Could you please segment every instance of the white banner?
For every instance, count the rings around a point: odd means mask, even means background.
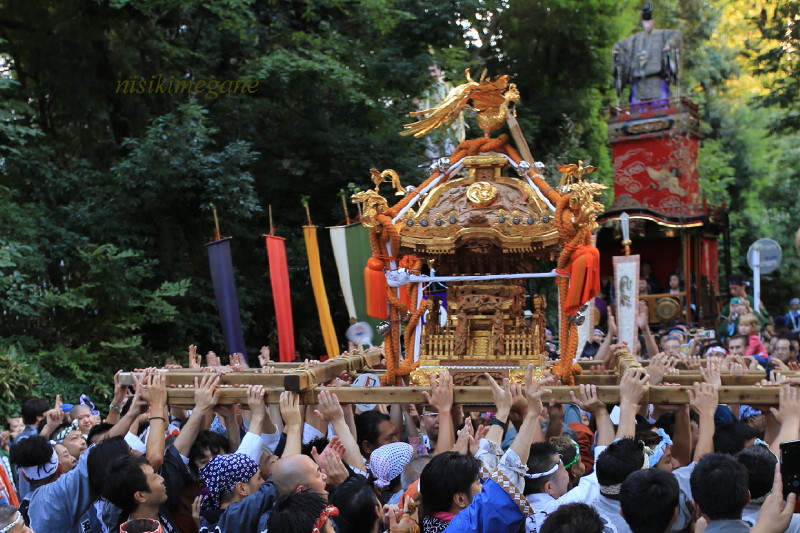
[[[594,299],[593,299],[586,303],[587,307],[585,311],[579,314],[584,317],[583,323],[578,326],[578,347],[577,352],[574,359],[578,360],[582,353],[586,343],[589,339],[591,332],[594,327],[593,317]]]
[[[629,348],[634,351],[634,340],[637,334],[636,319],[636,309],[638,300],[639,278],[639,254],[629,256],[613,256],[616,311],[616,321],[618,329],[618,342],[626,342]]]

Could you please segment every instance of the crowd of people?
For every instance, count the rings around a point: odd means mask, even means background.
[[[685,407],[639,405],[650,386],[668,377],[669,355],[661,353],[646,368],[633,368],[621,378],[618,406],[601,403],[595,386],[582,384],[565,406],[546,400],[553,377],[536,377],[530,366],[524,384],[498,383],[486,374],[495,401],[488,412],[465,412],[453,399],[453,380],[446,370],[434,375],[424,405],[381,405],[367,411],[340,404],[334,392],[320,392],[317,405],[302,406],[296,393],[283,392],[278,405],[266,406],[262,386],[248,386],[247,406],[219,406],[219,377],[211,373],[195,383],[193,408],[189,411],[168,405],[164,371],[149,368],[132,388],[117,383],[107,417],[100,422],[89,405],[55,406],[37,398],[22,403],[23,424],[4,442],[0,472],[0,532],[7,533],[117,532],[129,524],[153,523],[153,529],[125,529],[121,531],[206,532],[438,532],[442,531],[535,532],[800,531],[800,515],[794,513],[795,495],[784,495],[778,463],[779,443],[798,439],[800,432],[800,391],[789,378],[781,387],[779,408],[718,405],[721,376],[735,367],[711,359],[702,370],[703,381],[692,386]],[[346,385],[346,375],[330,385]]]
[[[756,305],[753,296],[747,293],[748,283],[743,276],[736,274],[729,279],[728,291],[731,296],[728,304],[721,309],[720,324],[717,329],[691,329],[686,325],[675,323],[652,328],[650,308],[646,301],[640,300],[637,309],[636,323],[638,334],[631,351],[641,359],[647,359],[656,354],[662,352],[673,358],[681,358],[686,361],[699,361],[698,357],[722,357],[728,355],[735,356],[735,362],[747,370],[779,371],[800,370],[798,355],[800,351],[800,298],[790,299],[788,313],[771,317],[761,302]],[[581,349],[580,358],[607,360],[611,353],[609,349],[617,332],[616,320],[610,310],[614,299],[602,293],[595,300],[599,313],[600,325],[593,329],[587,342]],[[651,275],[640,279],[640,294],[648,294],[653,286],[660,292],[656,279]],[[680,278],[674,274],[669,278],[669,292],[678,291]],[[554,347],[550,352],[553,359],[559,355]],[[660,334],[654,333],[653,329],[660,329]]]
[[[632,368],[621,377],[617,405],[603,404],[594,385],[580,385],[569,403],[559,404],[548,397],[555,378],[529,367],[523,383],[497,382],[488,373],[483,376],[492,389],[493,406],[466,407],[454,403],[453,378],[446,370],[433,374],[425,404],[341,405],[334,388],[349,385],[350,375],[340,375],[318,394],[317,405],[301,405],[297,393],[283,392],[277,405],[266,405],[263,386],[248,385],[246,405],[220,405],[220,374],[212,371],[195,380],[192,407],[169,405],[164,369],[146,369],[132,386],[121,385],[118,372],[105,418],[85,396],[73,405],[33,397],[20,405],[21,419],[10,419],[0,441],[0,533],[47,533],[149,531],[192,533],[453,532],[629,533],[746,531],[767,532],[800,531],[800,514],[795,514],[795,494],[783,492],[779,444],[800,438],[800,379],[773,374],[767,383],[778,387],[779,406],[719,405],[719,392],[724,374],[797,369],[797,350],[788,339],[761,341],[761,318],[745,307],[729,311],[739,333],[726,339],[727,349],[703,349],[702,342],[676,326],[656,340],[642,314],[637,322],[650,360],[648,366]],[[701,378],[687,392],[686,405],[649,405],[643,401],[650,386],[665,384],[678,367],[697,369]],[[596,345],[592,356],[609,365],[629,347],[613,343],[614,319],[609,316],[608,335],[597,329],[590,342]],[[199,356],[190,348],[190,368],[199,368]],[[215,357],[208,360],[212,370],[220,364]],[[272,371],[268,360],[262,360],[265,372]]]

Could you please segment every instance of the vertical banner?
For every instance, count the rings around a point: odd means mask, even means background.
[[[221,324],[228,354],[239,353],[243,354],[246,361],[246,349],[244,339],[233,269],[230,244],[231,238],[223,238],[206,244],[213,286]]]
[[[326,348],[327,355],[332,358],[340,354],[337,337],[333,324],[323,278],[321,268],[316,226],[304,226],[303,229],[309,265],[309,272],[320,322],[322,333]]]
[[[616,297],[616,319],[618,330],[618,342],[626,342],[631,351],[634,351],[634,340],[637,334],[636,319],[636,311],[638,300],[639,282],[639,255],[631,255],[629,256],[614,256],[613,260]]]
[[[594,298],[586,303],[587,307],[585,311],[579,313],[583,318],[583,320],[578,327],[578,348],[575,357],[577,361],[580,357],[594,327],[593,317],[594,307]]]
[[[348,261],[348,253],[346,235],[347,226],[329,227],[331,240],[341,288],[349,318],[353,321],[358,321],[350,275],[350,267]]]
[[[373,330],[373,344],[378,345],[382,343],[382,336],[376,332],[376,326],[381,321],[368,316],[366,312],[366,292],[363,272],[364,266],[372,255],[369,239],[369,229],[359,223],[346,226],[329,227],[341,288],[347,307],[351,322],[363,321],[369,323]]]
[[[285,243],[283,237],[265,236],[266,247],[269,263],[271,288],[273,293],[273,297],[278,334],[279,356],[280,362],[291,362],[295,360],[295,344],[292,313],[291,294],[289,285],[288,266],[285,249]]]

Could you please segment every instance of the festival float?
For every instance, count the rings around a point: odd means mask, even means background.
[[[568,403],[577,383],[595,383],[600,400],[614,404],[619,398],[619,376],[629,367],[642,365],[629,354],[622,354],[610,369],[599,370],[596,361],[575,363],[580,327],[589,326],[587,305],[599,291],[602,258],[592,241],[603,206],[596,200],[605,187],[588,179],[594,168],[580,163],[559,165],[560,183],[550,185],[542,175],[543,165],[535,161],[509,106],[520,97],[507,75],[473,80],[467,72],[466,83],[452,89],[439,106],[411,114],[425,117],[407,126],[404,134],[419,137],[457,118],[465,109],[475,112],[484,137],[462,141],[448,158],[442,158],[420,185],[403,187],[399,175],[391,169],[370,172],[374,188],[355,193],[351,199],[360,207],[361,223],[368,230],[371,255],[364,270],[367,314],[382,321],[379,328],[384,340],[383,347],[356,348],[321,363],[269,362],[269,368],[249,368],[244,357],[232,356],[230,366],[211,361],[205,368],[165,368],[170,405],[192,406],[195,378],[210,372],[221,375],[220,403],[246,403],[246,384],[263,384],[268,402],[277,404],[281,391],[299,392],[301,402],[312,405],[330,381],[345,373],[351,378],[368,375],[375,386],[335,387],[339,400],[348,403],[424,403],[431,376],[445,369],[453,374],[455,402],[468,405],[490,404],[493,398],[483,374],[519,382],[530,364],[538,376],[551,371],[562,383],[552,388],[552,399]],[[541,294],[526,294],[525,279],[551,278],[558,288],[560,356],[557,362],[544,361],[544,311],[547,303]],[[721,403],[777,404],[777,390],[754,386],[762,375],[722,376]],[[670,377],[671,386],[652,386],[642,402],[661,404],[685,404],[689,400],[684,390],[701,377],[696,369]],[[396,201],[391,204],[381,193],[383,183],[391,183]],[[446,286],[444,293],[426,293],[425,287],[433,282]],[[490,134],[507,123],[512,136]],[[556,269],[541,271],[543,261],[556,261]],[[121,383],[133,383],[132,372],[120,375]],[[320,261],[309,253],[311,263]]]
[[[597,246],[601,253],[601,279],[613,279],[616,268],[612,258],[619,255],[623,244],[625,256],[635,251],[637,264],[648,268],[637,273],[659,282],[646,293],[639,294],[636,286],[632,288],[633,300],[643,299],[648,306],[650,323],[666,325],[678,322],[716,328],[719,311],[719,290],[718,269],[720,257],[717,241],[721,233],[725,239],[725,250],[729,250],[729,233],[725,208],[709,205],[702,194],[698,169],[701,121],[698,105],[689,97],[674,93],[680,91],[682,36],[679,30],[655,28],[651,3],[647,2],[642,9],[642,31],[618,42],[613,46],[614,84],[618,98],[629,88],[628,103],[607,108],[608,137],[612,152],[614,171],[614,200],[609,209],[598,215]],[[723,264],[726,277],[731,275],[730,259],[726,252]],[[680,287],[668,287],[671,275],[678,275]]]

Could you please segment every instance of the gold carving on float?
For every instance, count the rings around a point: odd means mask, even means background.
[[[388,203],[376,190],[359,191],[351,196],[352,203],[362,203],[362,209],[361,222],[364,227],[371,228],[375,227],[379,225],[375,217],[388,209]]]
[[[395,170],[389,169],[380,172],[375,168],[370,169],[371,178],[375,186],[374,192],[379,192],[380,185],[387,182],[392,184],[395,189],[395,196],[404,196],[407,192],[405,188],[401,184],[399,176]],[[389,176],[389,180],[385,179]]]
[[[491,204],[496,199],[498,191],[496,187],[490,183],[482,181],[474,183],[467,188],[466,197],[469,202],[475,205],[484,206]]]
[[[414,123],[404,125],[404,130],[400,135],[412,135],[416,138],[420,137],[435,129],[450,123],[465,109],[476,112],[479,126],[487,138],[490,132],[503,126],[509,116],[508,103],[519,101],[520,95],[515,84],[509,84],[509,75],[498,76],[487,79],[485,69],[477,83],[472,79],[468,69],[465,73],[467,82],[452,89],[444,100],[436,107],[410,113],[409,116],[414,117],[428,116]]]

